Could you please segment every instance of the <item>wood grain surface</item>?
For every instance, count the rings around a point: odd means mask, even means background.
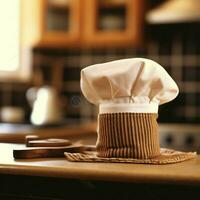
[[[114,181],[134,182],[139,183],[163,183],[183,185],[195,184],[200,185],[200,156],[198,156],[194,159],[180,163],[174,164],[163,165],[133,164],[105,163],[89,163],[73,162],[69,162],[64,158],[55,158],[25,159],[15,160],[13,157],[13,149],[19,148],[23,148],[23,145],[9,144],[0,144],[0,174],[8,174],[27,175],[34,176],[57,177],[71,179],[95,180]]]
[[[28,135],[37,135],[40,139],[55,138],[63,138],[67,139],[69,138],[84,137],[92,136],[96,137],[96,130],[97,126],[96,122],[91,122],[89,123],[88,123],[73,125],[57,127],[43,128],[37,128],[35,129],[30,127],[25,126],[19,129],[15,127],[6,126],[6,127],[2,125],[0,127],[0,142],[19,143],[25,143],[26,141],[25,137]]]

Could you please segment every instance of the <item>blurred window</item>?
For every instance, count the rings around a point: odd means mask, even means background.
[[[3,81],[17,79],[23,79],[24,77],[24,73],[23,66],[19,66],[22,65],[21,61],[20,34],[20,0],[7,0],[1,2],[0,11],[0,81]]]

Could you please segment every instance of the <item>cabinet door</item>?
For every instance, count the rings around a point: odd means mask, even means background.
[[[91,47],[126,47],[130,46],[132,47],[140,45],[142,40],[143,24],[143,19],[144,9],[143,0],[85,0],[84,9],[84,16],[83,21],[84,30],[82,39],[85,45]]]
[[[39,45],[50,47],[73,47],[77,45],[79,45],[80,39],[80,24],[81,6],[80,1],[82,0],[42,0],[41,7],[41,18],[40,22],[41,32],[41,39]]]

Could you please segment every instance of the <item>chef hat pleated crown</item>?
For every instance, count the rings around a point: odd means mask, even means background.
[[[156,104],[159,105],[166,103],[174,99],[178,94],[178,87],[174,81],[163,67],[157,63],[151,60],[142,58],[134,58],[132,59],[126,59],[120,60],[99,64],[94,65],[84,68],[81,72],[81,88],[84,95],[88,101],[94,104],[99,105],[109,105],[115,103],[130,104],[144,104],[151,105],[155,107]],[[142,109],[142,112],[145,112],[145,109]],[[147,112],[149,110],[147,105]]]

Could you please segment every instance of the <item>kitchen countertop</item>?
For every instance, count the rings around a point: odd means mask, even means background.
[[[82,138],[91,137],[96,138],[96,122],[80,123],[72,123],[68,122],[68,123],[56,126],[46,126],[36,127],[29,124],[12,124],[0,123],[0,142],[17,143],[25,143],[25,137],[28,135],[36,135],[40,137],[41,139],[53,137],[54,138],[65,138],[70,139],[78,137],[82,139]]]
[[[195,184],[200,185],[200,156],[198,156],[194,159],[180,163],[175,164],[161,165],[134,164],[106,163],[94,163],[68,162],[65,158],[45,159],[40,159],[14,160],[12,153],[13,148],[20,147],[24,145],[0,143],[0,174],[7,174],[24,175],[33,176],[54,177],[58,178],[91,180],[116,181],[142,183],[186,184],[186,185]]]

